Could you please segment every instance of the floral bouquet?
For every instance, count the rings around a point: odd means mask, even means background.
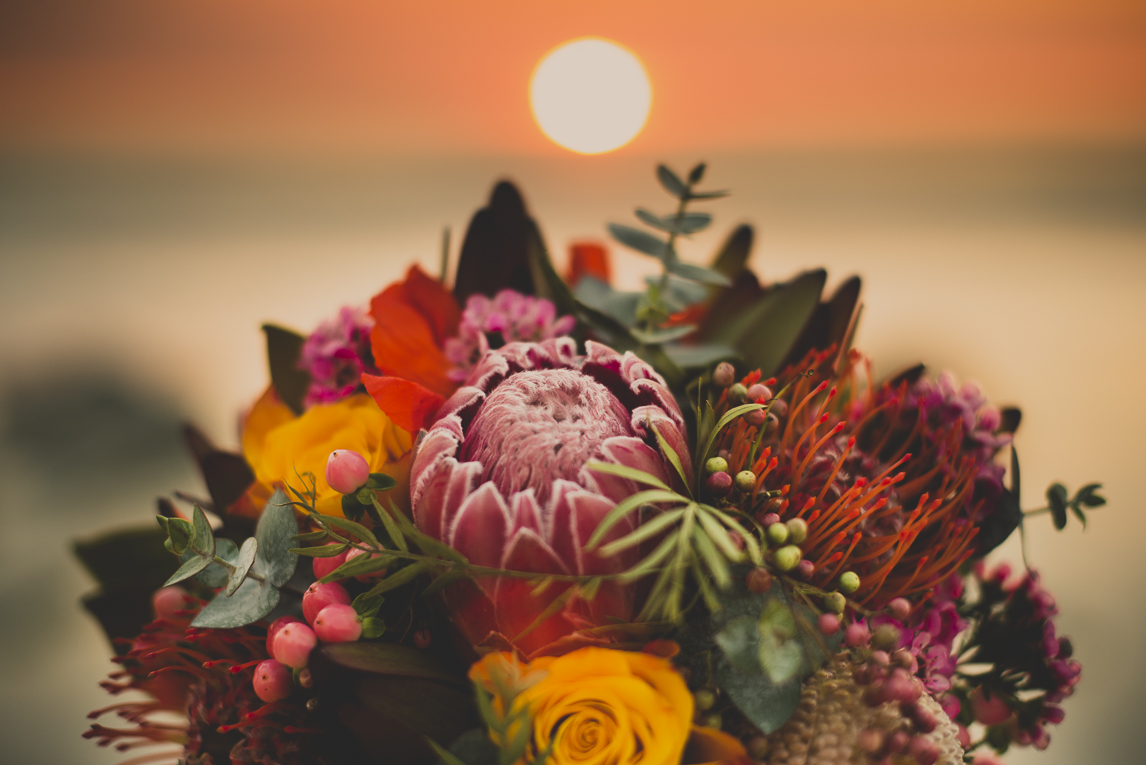
[[[448,236],[438,279],[415,266],[362,307],[346,307],[308,336],[265,325],[271,384],[241,420],[241,455],[222,451],[192,426],[185,431],[208,496],[180,492],[158,501],[158,522],[79,543],[75,550],[101,586],[85,602],[120,651],[105,689],[126,700],[92,713],[123,718],[120,728],[95,724],[83,735],[131,754],[126,763],[373,763],[671,765],[690,763],[991,763],[1011,745],[1045,747],[1080,676],[1069,639],[1055,635],[1055,602],[1032,569],[985,568],[982,560],[1033,514],[1048,513],[1058,528],[1105,502],[1095,485],[1048,488],[1045,508],[1021,510],[1019,461],[1011,442],[1021,412],[989,406],[976,386],[915,367],[879,381],[851,342],[859,313],[860,280],[853,276],[826,299],[824,270],[807,271],[786,282],[762,282],[747,266],[754,232],[740,226],[705,267],[680,260],[681,243],[712,220],[695,206],[725,195],[699,189],[705,166],[682,178],[662,165],[656,175],[676,206],[669,215],[636,210],[643,227],[610,225],[617,241],[661,264],[642,292],[615,290],[604,246],[575,244],[566,275],[559,276],[516,188],[501,182],[467,231],[450,289]]]

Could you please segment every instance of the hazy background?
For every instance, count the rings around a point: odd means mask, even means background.
[[[301,2],[42,0],[0,3],[0,522],[5,551],[0,557],[0,738],[11,761],[115,763],[125,758],[80,740],[86,711],[110,702],[96,684],[110,668],[102,636],[77,603],[90,584],[68,553],[69,540],[118,523],[147,522],[157,494],[199,486],[177,439],[178,422],[191,417],[224,445],[236,444],[236,416],[267,383],[258,324],[269,319],[306,331],[346,302],[363,302],[415,260],[435,270],[442,226],[453,227],[455,249],[470,215],[501,176],[517,180],[558,261],[573,238],[602,238],[606,220],[626,221],[634,205],[667,208],[651,172],[657,160],[684,168],[706,158],[712,184],[734,194],[710,206],[718,225],[686,247],[685,257],[701,261],[736,222],[756,225],[755,269],[768,280],[823,264],[833,285],[854,272],[864,276],[866,305],[857,342],[883,374],[918,360],[980,382],[995,402],[1021,404],[1025,506],[1038,507],[1047,482],[1104,480],[1111,505],[1094,514],[1090,528],[1055,533],[1045,517],[1032,524],[1028,552],[1061,602],[1060,632],[1073,636],[1085,673],[1047,752],[1012,752],[1011,763],[1125,763],[1141,759],[1137,730],[1146,682],[1144,518],[1135,480],[1141,477],[1146,329],[1146,10],[1140,2],[1101,1],[577,3]],[[615,154],[574,156],[546,142],[529,115],[525,89],[533,66],[551,47],[586,33],[610,37],[630,47],[648,66],[655,96],[647,130]],[[633,286],[650,262],[613,248],[620,281]],[[1020,561],[1014,541],[1000,556]]]

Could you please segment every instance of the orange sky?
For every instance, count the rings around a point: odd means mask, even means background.
[[[1146,3],[1141,0],[664,0],[660,2],[511,0],[385,2],[380,0],[12,0],[0,7],[0,151],[293,152],[401,155],[562,152],[543,138],[529,116],[526,93],[530,70],[547,50],[575,36],[598,35],[618,40],[643,58],[654,84],[654,105],[647,128],[625,151],[646,153],[832,145],[977,142],[1136,141],[1146,138]]]

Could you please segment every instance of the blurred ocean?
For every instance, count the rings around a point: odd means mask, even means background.
[[[128,755],[98,750],[80,737],[88,710],[111,703],[96,684],[110,668],[102,635],[77,602],[91,584],[69,554],[70,539],[116,524],[148,523],[156,495],[199,486],[178,442],[178,423],[190,417],[222,444],[235,445],[237,415],[267,383],[259,325],[268,319],[306,331],[346,302],[363,302],[415,261],[436,272],[442,227],[452,227],[455,257],[468,219],[501,176],[517,181],[559,264],[571,239],[604,238],[604,222],[630,220],[632,207],[668,208],[651,174],[656,157],[603,157],[364,160],[201,161],[0,156],[0,506],[0,528],[6,551],[0,558],[0,733],[6,760],[31,765],[67,762],[115,763]],[[754,269],[768,280],[820,265],[830,269],[829,288],[854,272],[863,275],[865,308],[857,341],[882,375],[919,360],[979,382],[996,403],[1020,403],[1025,413],[1019,436],[1027,507],[1038,507],[1047,483],[1103,480],[1111,505],[1095,513],[1089,529],[1055,533],[1044,517],[1031,525],[1027,551],[1061,604],[1060,632],[1073,636],[1084,676],[1047,753],[1015,752],[1011,764],[1124,763],[1141,759],[1136,725],[1146,693],[1146,657],[1137,648],[1146,625],[1146,558],[1139,550],[1146,531],[1139,490],[1146,416],[1139,397],[1146,363],[1146,146],[1108,148],[974,149],[710,156],[709,184],[734,194],[709,206],[717,225],[682,250],[686,259],[706,260],[734,224],[755,224]],[[613,247],[619,281],[633,286],[652,263]],[[1017,539],[1001,552],[1018,565]],[[672,157],[683,170],[698,158]]]

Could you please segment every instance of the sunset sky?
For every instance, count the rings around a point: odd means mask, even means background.
[[[421,156],[432,154],[562,153],[542,136],[530,117],[526,94],[530,71],[549,49],[585,34],[612,38],[635,51],[647,68],[655,91],[648,127],[624,151],[644,154],[688,149],[741,150],[795,146],[972,143],[1136,142],[1146,138],[1146,4],[1138,0],[803,0],[625,2],[594,0],[566,3],[519,0],[384,2],[377,0],[14,0],[0,6],[0,152],[272,153],[293,152]]]

